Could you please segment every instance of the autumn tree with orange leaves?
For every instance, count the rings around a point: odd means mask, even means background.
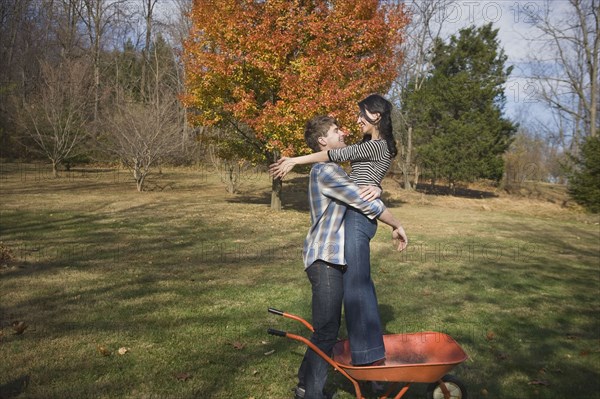
[[[333,114],[346,126],[354,126],[357,102],[367,94],[375,92],[386,93],[396,75],[402,56],[399,50],[408,16],[400,3],[369,0],[324,1],[288,0],[232,0],[228,1],[194,0],[192,11],[192,32],[184,48],[184,58],[186,74],[186,91],[182,98],[190,113],[190,121],[193,125],[207,127],[211,126],[224,130],[232,141],[219,144],[239,149],[235,154],[241,158],[270,164],[279,155],[295,155],[308,152],[303,137],[303,127],[307,120],[316,114]],[[272,208],[280,209],[281,180],[273,181]]]

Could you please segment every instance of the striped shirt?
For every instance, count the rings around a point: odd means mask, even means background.
[[[309,267],[314,261],[319,260],[340,265],[346,265],[344,250],[345,233],[344,228],[344,218],[347,206],[351,206],[359,210],[372,220],[385,211],[385,206],[379,199],[369,202],[362,200],[358,193],[359,188],[339,165],[331,162],[315,164],[311,169],[309,183],[309,197],[311,221],[311,226],[304,243],[303,258],[305,268]]]
[[[392,158],[385,140],[370,140],[368,141],[359,143],[342,148],[330,150],[328,152],[329,159],[334,162],[338,162],[351,161],[351,165],[352,169],[350,177],[358,186],[371,185],[375,185],[381,187],[381,182],[387,173],[392,161]]]

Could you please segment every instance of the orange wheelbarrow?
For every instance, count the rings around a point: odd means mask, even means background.
[[[390,398],[393,392],[402,386],[399,392],[393,398],[399,399],[406,393],[412,383],[428,383],[427,394],[427,399],[467,399],[467,392],[465,386],[456,377],[447,374],[453,368],[467,359],[467,355],[454,339],[444,333],[436,332],[422,332],[406,334],[391,334],[383,336],[386,353],[385,364],[376,366],[356,367],[351,365],[351,360],[349,340],[339,340],[334,347],[332,358],[324,353],[305,337],[278,330],[268,329],[269,334],[285,337],[304,343],[330,364],[336,370],[353,383],[357,399],[364,399],[358,381],[374,381],[391,383],[384,395],[378,398],[383,399]],[[305,325],[309,330],[315,331],[311,324],[298,316],[270,308],[268,312],[298,321]]]

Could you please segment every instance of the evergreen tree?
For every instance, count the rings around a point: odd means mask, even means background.
[[[111,78],[115,81],[113,84],[114,88],[121,91],[129,98],[139,101],[141,97],[140,80],[142,59],[140,53],[135,47],[130,38],[124,45],[123,50],[116,52],[112,55],[114,67],[110,72],[106,79]]]
[[[471,27],[460,30],[458,37],[453,34],[448,44],[437,38],[433,48],[432,70],[419,91],[406,90],[403,103],[414,127],[417,161],[422,165],[425,176],[435,180],[441,178],[446,179],[451,186],[457,182],[472,181],[480,177],[499,181],[503,173],[502,155],[507,149],[517,126],[503,116],[505,101],[503,87],[513,67],[505,68],[506,57],[497,40],[497,30],[493,29],[491,23],[479,28]]]
[[[581,154],[578,159],[574,159],[575,167],[570,177],[569,184],[569,194],[574,198],[576,202],[585,207],[592,212],[596,213],[600,212],[600,138],[597,136],[589,136],[584,142],[581,148]]]

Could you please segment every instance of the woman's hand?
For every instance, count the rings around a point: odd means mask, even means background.
[[[285,157],[281,157],[277,162],[270,165],[269,168],[269,173],[272,177],[277,178],[282,178],[288,173],[292,170],[296,163],[293,158]]]
[[[366,201],[371,201],[381,197],[382,190],[380,187],[371,185],[367,185],[369,186],[364,186],[360,187],[359,194],[362,199]]]
[[[397,249],[398,251],[402,251],[407,247],[408,243],[408,239],[406,234],[402,226],[398,226],[393,230],[392,234],[392,238],[399,241]]]

